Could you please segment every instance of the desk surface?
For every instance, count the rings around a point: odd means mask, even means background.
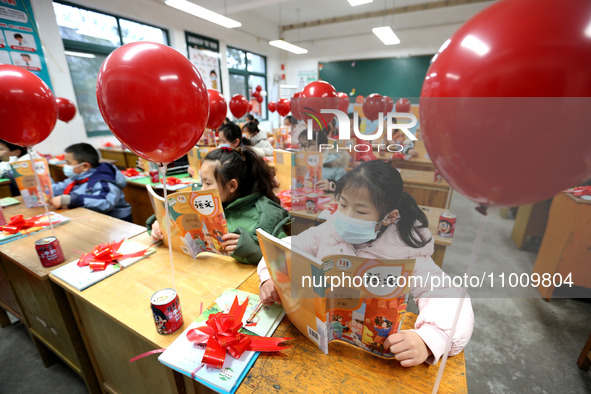
[[[151,182],[149,175],[144,177],[131,179],[127,179],[128,186],[132,186],[141,188],[145,189],[145,185],[151,185],[153,188],[158,185],[161,185],[161,181],[155,183]],[[187,172],[182,174],[168,175],[167,178],[172,177],[180,179],[191,178],[191,177]],[[194,179],[192,182],[196,182]],[[186,185],[189,186],[191,185]]]
[[[56,227],[55,231],[65,257],[65,263],[75,260],[83,253],[88,252],[99,244],[134,236],[144,232],[146,228],[83,208],[58,211],[65,216],[69,217],[71,221]],[[46,279],[50,272],[61,265],[48,268],[43,267],[40,263],[34,244],[37,240],[45,237],[52,236],[51,230],[44,230],[8,243],[0,245],[0,253],[19,264],[26,270],[41,279]],[[29,217],[44,212],[44,208],[35,208],[22,211],[24,216]],[[20,204],[6,209],[17,208],[13,211],[22,210],[24,204]]]
[[[52,276],[50,278],[75,296],[92,305],[118,323],[158,348],[166,348],[193,321],[199,316],[201,303],[205,309],[214,303],[215,299],[227,289],[237,287],[256,271],[256,266],[242,264],[229,257],[204,254],[195,259],[173,250],[173,256],[176,286],[182,308],[184,326],[170,336],[157,334],[150,306],[150,297],[158,290],[172,287],[171,270],[168,249],[161,244],[156,247],[155,254],[104,280],[81,292],[73,288],[64,282]],[[137,241],[149,245],[153,240],[145,233],[133,238]]]
[[[405,186],[417,185],[420,186],[427,186],[437,188],[444,190],[449,190],[450,186],[443,178],[439,183],[434,181],[434,171],[430,171],[412,170],[403,168],[399,170]]]

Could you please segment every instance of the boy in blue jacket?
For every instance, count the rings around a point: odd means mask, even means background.
[[[89,209],[131,222],[131,206],[126,202],[122,188],[126,186],[126,179],[112,164],[104,163],[99,163],[99,155],[95,148],[85,142],[69,146],[65,151],[65,157],[66,163],[63,168],[64,173],[68,179],[52,185],[54,197],[49,201],[56,208],[70,208],[83,207]]]

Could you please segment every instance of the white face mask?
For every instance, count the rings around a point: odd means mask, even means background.
[[[355,218],[345,215],[337,210],[330,218],[339,236],[345,241],[351,244],[360,244],[374,240],[377,236],[376,228],[379,222],[369,221]]]
[[[63,172],[66,177],[70,178],[77,174],[74,173],[74,168],[78,167],[79,166],[83,164],[79,164],[75,166],[74,166],[66,164],[63,167]]]

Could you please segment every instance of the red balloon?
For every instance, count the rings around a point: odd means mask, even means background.
[[[274,112],[276,111],[277,107],[277,103],[275,102],[269,102],[267,106],[268,110],[273,113]]]
[[[231,99],[229,105],[230,111],[236,118],[240,118],[250,111],[249,106],[249,102],[244,96],[239,94],[235,94]]]
[[[97,99],[100,112],[114,135],[127,147],[140,156],[158,163],[169,163],[185,155],[199,140],[205,128],[209,113],[209,101],[206,87],[196,67],[185,57],[175,50],[165,45],[149,42],[135,42],[119,47],[107,57],[100,68],[97,80]]]
[[[260,96],[260,93],[259,92],[255,90],[252,94],[251,93],[252,97],[256,97],[255,98]]]
[[[253,107],[252,101],[251,103],[249,100],[248,104],[248,108],[246,112],[249,113],[252,111]]]
[[[362,108],[364,114],[367,119],[374,121],[379,118],[379,113],[386,113],[387,106],[385,101],[381,95],[376,93],[372,93],[366,97],[363,103]]]
[[[255,89],[256,92],[258,93],[262,91],[262,87],[259,85],[257,85]]]
[[[396,103],[396,112],[405,113],[409,113],[411,109],[411,103],[408,99],[404,98],[400,98]]]
[[[263,97],[259,95],[259,96],[256,97],[256,101],[259,103],[262,103],[263,101]]]
[[[289,100],[285,98],[282,98],[278,101],[277,106],[277,112],[282,116],[286,116],[290,111],[290,100]]]
[[[394,102],[392,98],[388,96],[383,96],[384,99],[386,104],[386,112],[389,113],[394,109]]]
[[[210,109],[209,116],[207,122],[207,128],[212,129],[216,129],[221,126],[227,114],[227,104],[224,98],[219,91],[212,89],[208,89],[209,103]]]
[[[299,110],[300,99],[301,97],[301,92],[296,92],[292,97],[290,100],[290,109],[292,114],[296,119],[301,120],[302,116]]]
[[[339,99],[338,111],[339,110],[343,112],[347,114],[349,105],[350,104],[349,97],[346,93],[342,92],[338,92],[337,95]]]
[[[47,138],[55,126],[57,119],[57,105],[55,97],[49,88],[39,77],[20,67],[10,65],[0,64],[0,117],[2,125],[0,127],[0,138],[8,142],[18,145],[30,147],[41,142]]]
[[[336,116],[329,113],[321,114],[321,109],[338,109],[339,101],[335,88],[329,83],[325,81],[314,81],[309,84],[302,90],[298,105],[300,115],[306,124],[308,119],[313,119],[313,127],[318,127],[325,128],[327,124]],[[320,124],[313,118],[322,119],[324,124]]]
[[[76,112],[76,108],[74,104],[69,100],[64,98],[58,97],[56,101],[58,109],[58,119],[67,123],[74,118]]]
[[[464,24],[442,47],[428,70],[423,85],[420,103],[421,132],[430,157],[441,174],[455,189],[477,203],[501,206],[521,205],[549,198],[564,189],[578,184],[591,177],[591,101],[591,39],[589,31],[591,4],[588,0],[571,0],[566,8],[561,0],[532,0],[510,1],[504,0],[493,4]]]

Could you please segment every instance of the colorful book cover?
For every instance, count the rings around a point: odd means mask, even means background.
[[[27,208],[43,206],[43,201],[39,198],[36,178],[31,165],[31,160],[17,160],[11,164],[16,183],[25,204]],[[52,184],[47,160],[43,158],[36,158],[34,161],[35,171],[38,176],[41,188],[44,194],[46,201],[53,197]]]
[[[126,268],[156,252],[154,248],[149,248],[143,256],[124,259],[114,264],[107,265],[106,269],[94,271],[88,266],[81,267],[77,265],[78,260],[73,261],[52,271],[51,274],[69,284],[80,291],[84,290],[112,275]],[[131,254],[146,249],[146,245],[127,239],[121,245],[117,252],[124,254]]]
[[[289,152],[284,150],[276,149],[274,152],[275,174],[276,178],[279,183],[279,189],[284,190],[291,189],[293,181],[293,168],[295,168],[295,152]]]
[[[383,349],[383,344],[386,337],[398,331],[406,308],[409,291],[408,280],[414,269],[415,259],[391,260],[364,258],[353,256],[327,256],[322,261],[259,229],[257,233],[265,260],[286,314],[295,327],[319,347],[324,353],[328,353],[328,343],[333,340],[341,340],[381,357],[394,358],[392,354]],[[337,283],[332,278],[339,278],[342,285],[332,286]]]
[[[203,161],[208,153],[217,148],[213,147],[194,147],[187,154],[189,165],[194,171],[193,179],[200,179],[199,174],[200,168]]]
[[[202,366],[201,361],[205,352],[205,347],[196,346],[187,339],[187,334],[191,329],[205,325],[205,322],[212,313],[227,312],[236,295],[242,303],[249,296],[249,302],[244,316],[248,319],[257,320],[258,331],[264,336],[271,336],[276,329],[285,313],[279,305],[263,308],[253,316],[259,301],[258,295],[253,294],[234,289],[228,289],[216,300],[216,304],[202,313],[159,357],[159,361],[165,365],[189,377],[194,373],[194,379],[215,391],[221,393],[234,393],[254,363],[260,352],[246,351],[237,359],[227,353],[222,369],[206,366]],[[258,333],[253,330],[251,325],[243,332],[247,334]]]
[[[189,255],[194,259],[200,252],[211,252],[221,254],[228,254],[222,245],[222,236],[227,233],[227,224],[218,190],[214,189],[202,191],[195,190],[174,193],[168,196],[169,215],[171,226],[172,248]],[[147,186],[153,207],[165,238],[168,243],[165,216],[164,199],[156,194],[148,184]]]
[[[316,184],[322,177],[322,155],[320,152],[308,151],[300,151],[295,153],[295,170],[296,188],[314,188]]]
[[[32,226],[28,226],[28,228],[24,228],[15,232],[8,231],[5,226],[9,226],[10,226],[10,222],[3,226],[0,226],[0,244],[6,243],[28,235],[38,231],[40,231],[50,227],[49,219],[54,227],[70,221],[68,217],[52,211],[47,214],[42,214],[26,219],[27,222],[32,222]]]

